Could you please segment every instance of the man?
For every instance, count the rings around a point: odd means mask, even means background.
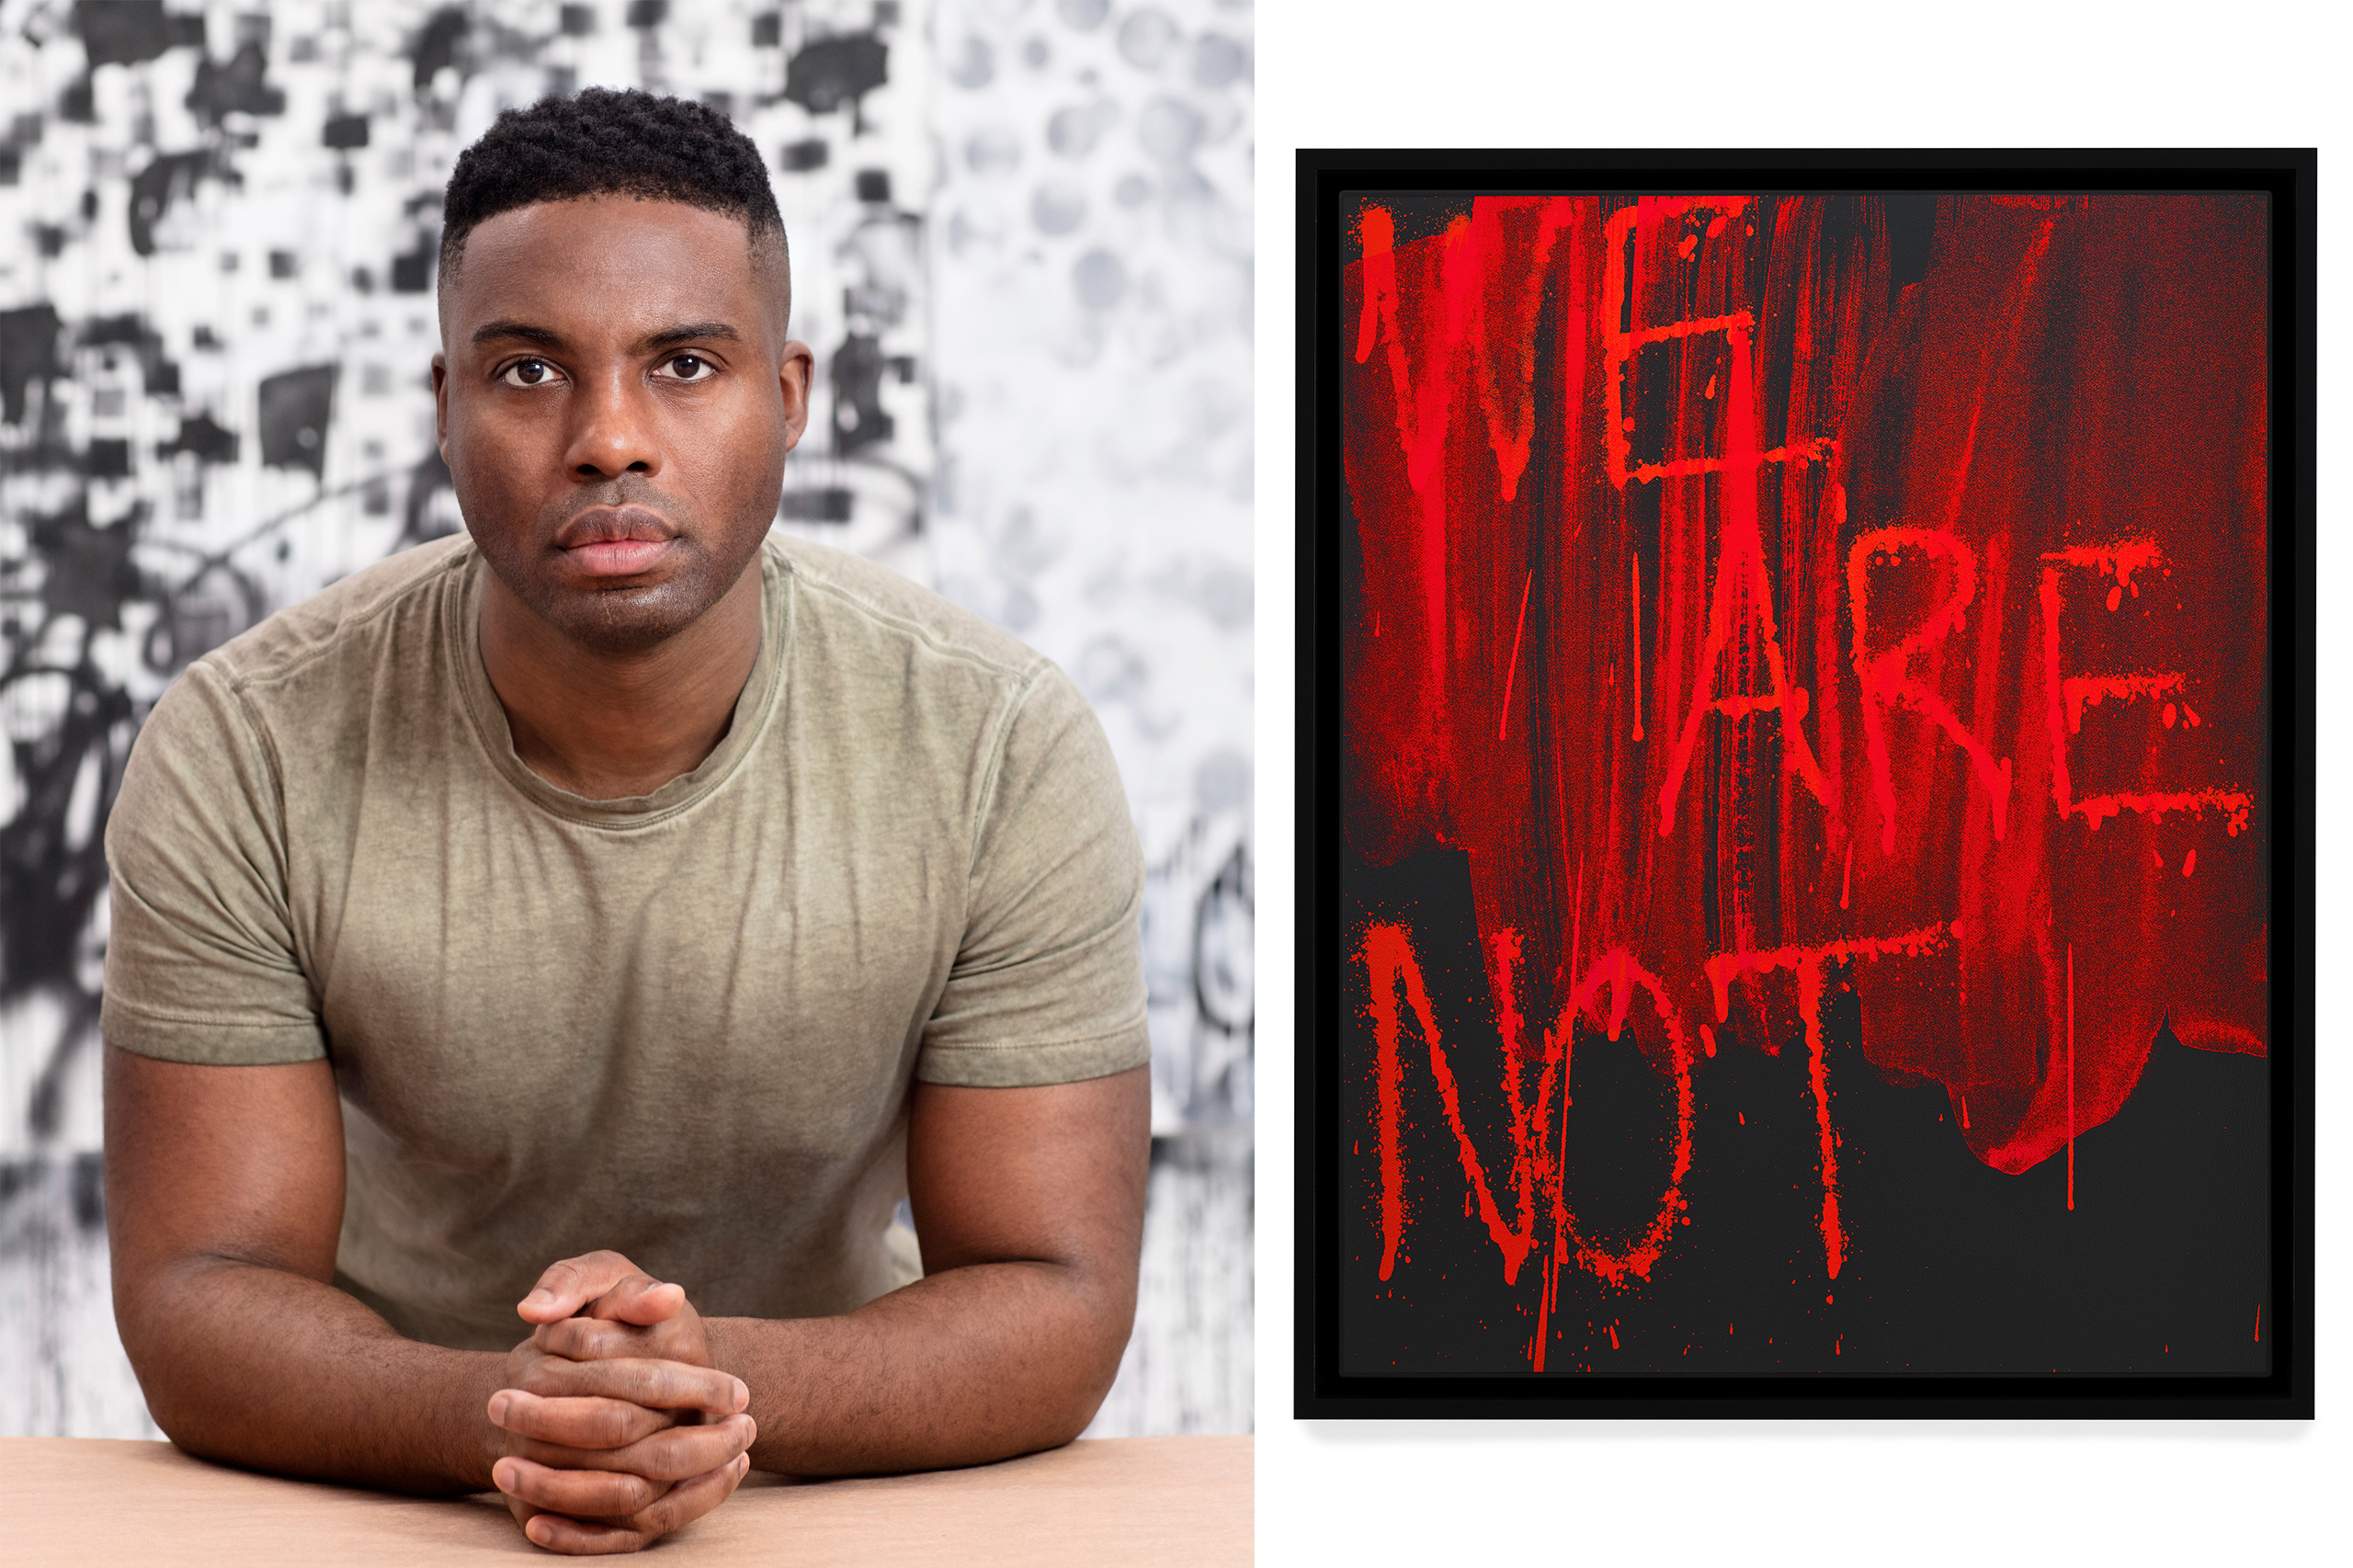
[[[441,441],[471,537],[421,547],[360,573],[198,661],[157,706],[133,754],[108,835],[115,887],[106,996],[108,1170],[119,1325],[158,1423],[186,1449],[267,1470],[414,1490],[503,1490],[532,1541],[564,1551],[633,1550],[716,1506],[751,1467],[813,1474],[968,1464],[1067,1441],[1107,1392],[1131,1321],[1148,1141],[1137,850],[1103,735],[1068,681],[1041,657],[877,566],[768,535],[786,455],[804,428],[812,355],[789,338],[786,242],[758,153],[717,113],[678,101],[595,90],[507,115],[459,161],[447,195],[435,379]],[[894,1258],[888,1233],[904,1193],[922,1256]]]

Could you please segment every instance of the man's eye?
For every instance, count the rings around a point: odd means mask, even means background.
[[[509,366],[502,373],[501,378],[506,384],[523,387],[531,387],[546,384],[556,376],[555,369],[543,360],[529,358]]]
[[[664,367],[670,379],[691,381],[710,379],[713,368],[710,362],[696,355],[687,354],[673,357]]]

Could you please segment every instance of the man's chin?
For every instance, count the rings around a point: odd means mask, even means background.
[[[725,592],[692,576],[673,575],[654,581],[589,579],[585,584],[540,582],[514,595],[540,619],[574,644],[601,653],[622,654],[642,653],[658,646],[696,623]]]
[[[698,591],[699,585],[675,579],[651,583],[618,583],[560,592],[543,615],[565,635],[585,646],[608,653],[642,653],[659,645],[694,624],[722,596],[722,592]]]

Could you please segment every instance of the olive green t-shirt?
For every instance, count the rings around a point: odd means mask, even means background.
[[[410,1336],[460,1347],[506,1348],[524,1335],[514,1305],[550,1262],[604,1246],[684,1287],[705,1314],[786,1317],[844,1312],[904,1281],[884,1236],[903,1193],[910,1080],[989,1087],[1069,1082],[1123,1071],[1148,1059],[1139,938],[1142,862],[1108,743],[1073,684],[1043,656],[883,568],[815,545],[771,541],[763,555],[764,643],[724,738],[699,767],[643,797],[596,801],[556,789],[522,765],[478,653],[479,557],[462,535],[369,567],[197,661],[159,701],[134,747],[106,835],[113,884],[102,1030],[114,1044],[151,1057],[222,1065],[331,1060],[341,1095],[348,1179],[337,1279]]]

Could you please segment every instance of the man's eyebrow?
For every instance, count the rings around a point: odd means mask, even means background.
[[[472,341],[477,346],[497,340],[516,340],[552,348],[565,347],[566,339],[556,330],[516,320],[497,320],[483,324],[472,335]],[[644,347],[657,349],[692,341],[741,341],[742,335],[733,325],[720,320],[679,324],[648,335],[642,341]]]
[[[742,335],[726,322],[710,321],[678,325],[648,335],[643,341],[648,347],[659,348],[696,340],[741,341]]]
[[[477,346],[499,339],[513,339],[550,347],[562,347],[565,340],[561,334],[551,329],[516,320],[497,320],[483,324],[472,335],[472,342]]]

